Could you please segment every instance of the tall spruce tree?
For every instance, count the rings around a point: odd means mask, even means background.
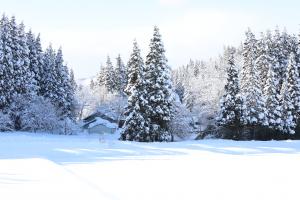
[[[72,90],[76,91],[78,86],[76,82],[74,72],[72,68],[70,70],[70,81],[72,88]]]
[[[150,130],[150,136],[149,141],[171,141],[173,138],[172,134],[168,130],[168,122],[171,120],[173,112],[173,100],[172,87],[170,73],[170,69],[167,64],[167,60],[165,56],[165,51],[164,47],[158,27],[155,27],[153,37],[150,43],[150,51],[146,58],[146,67],[145,78],[146,84],[147,98],[146,98],[148,102],[146,110],[147,115],[150,119],[151,123]]]
[[[283,126],[282,125],[282,118],[281,120],[282,114],[282,106],[280,98],[280,94],[276,88],[278,84],[274,71],[274,66],[269,66],[269,70],[267,76],[266,84],[264,89],[264,93],[266,100],[267,119],[268,120],[269,128],[278,130],[282,130]]]
[[[120,55],[118,55],[118,57],[116,59],[116,63],[115,72],[116,84],[115,88],[118,93],[120,94],[124,94],[124,92],[127,82],[126,71],[125,66]]]
[[[115,77],[113,76],[115,75],[114,72],[114,68],[111,61],[109,56],[107,56],[107,59],[106,64],[104,68],[104,84],[108,91],[112,93],[115,91],[116,85],[115,81],[116,81]]]
[[[12,80],[14,70],[13,63],[13,48],[12,40],[10,32],[10,24],[9,20],[7,16],[3,15],[0,22],[1,26],[0,27],[0,81],[0,89],[1,87],[0,94],[0,109],[2,110],[8,107],[12,101],[12,95],[14,90],[14,86],[13,79]]]
[[[38,94],[40,89],[39,86],[40,80],[41,82],[40,73],[42,64],[41,62],[41,58],[39,54],[40,53],[38,49],[37,50],[36,39],[34,35],[31,31],[31,30],[26,34],[27,40],[27,44],[29,52],[28,54],[29,62],[29,71],[31,72],[33,80],[33,84],[35,85],[36,89],[36,93]]]
[[[64,63],[63,56],[61,48],[57,51],[57,52],[55,60],[56,80],[56,88],[57,90],[55,91],[58,98],[57,100],[56,98],[56,104],[58,108],[62,113],[61,114],[63,118],[67,118],[66,117],[74,119],[74,99],[75,91],[71,84],[71,82],[68,68],[67,67]]]
[[[97,75],[96,80],[94,83],[94,86],[104,86],[105,84],[105,73],[106,71],[105,66],[101,65],[100,68],[100,70]]]
[[[37,89],[31,72],[29,68],[30,63],[29,56],[29,50],[26,41],[26,36],[24,24],[22,23],[19,25],[17,24],[14,16],[13,16],[10,21],[10,32],[12,39],[12,43],[13,65],[13,77],[12,75],[13,83],[14,87],[13,96],[17,97],[21,95],[35,94]]]
[[[140,54],[140,49],[139,49],[136,41],[134,41],[133,47],[133,51],[131,55],[127,66],[128,68],[128,83],[126,87],[125,91],[128,96],[128,104],[125,110],[125,114],[126,118],[121,135],[120,139],[123,140],[137,141],[141,142],[145,142],[149,141],[150,136],[149,135],[149,130],[150,122],[148,118],[145,114],[145,106],[147,102],[145,98],[146,92],[145,88],[144,73],[144,64]]]
[[[299,118],[300,98],[299,74],[297,64],[295,61],[295,56],[293,52],[290,56],[288,64],[287,75],[286,81],[284,83],[282,89],[282,94],[283,114],[282,119],[283,117],[283,132],[289,134],[295,134],[295,129],[296,129]]]
[[[228,48],[226,57],[227,62],[228,66],[227,71],[228,76],[227,77],[227,82],[225,86],[225,92],[220,102],[221,108],[218,118],[218,124],[227,128],[232,129],[238,130],[242,125],[243,124],[241,120],[242,114],[242,107],[243,105],[242,98],[240,95],[240,90],[239,75],[238,68],[236,67],[234,58],[235,50],[234,48]]]
[[[59,98],[57,95],[58,86],[57,85],[56,63],[56,53],[52,47],[51,44],[46,50],[43,56],[43,73],[41,74],[41,78],[40,91],[42,96],[50,100],[52,104],[55,104],[57,99]]]
[[[257,41],[253,33],[249,29],[246,33],[246,40],[244,44],[243,57],[244,55],[244,64],[242,70],[242,86],[241,90],[244,98],[243,114],[242,118],[245,124],[251,127],[253,131],[255,127],[264,126],[268,125],[267,124],[266,112],[265,105],[265,99],[264,99],[260,82],[260,75],[257,66],[256,62],[257,56]]]

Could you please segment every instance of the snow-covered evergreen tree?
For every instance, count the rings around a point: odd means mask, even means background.
[[[146,92],[145,88],[144,71],[144,64],[140,54],[140,49],[139,49],[136,41],[134,41],[133,47],[133,51],[130,57],[128,64],[128,82],[127,86],[125,90],[128,97],[128,104],[125,110],[125,114],[126,118],[121,135],[120,140],[127,140],[143,142],[148,142],[150,137],[149,134],[150,128],[149,130],[150,123],[149,119],[146,114],[145,110],[145,106],[147,102],[145,98]]]
[[[285,55],[283,50],[283,48],[284,50],[282,37],[279,29],[277,28],[276,28],[274,33],[273,38],[272,52],[275,59],[274,71],[276,79],[278,82],[277,90],[280,92],[283,82],[286,78],[286,73],[288,58],[289,55]]]
[[[105,85],[105,73],[106,71],[104,66],[102,64],[100,67],[100,71],[98,73],[96,77],[96,81],[93,81],[95,86],[101,86]]]
[[[246,40],[244,44],[244,49],[243,53],[244,57],[244,64],[242,70],[242,86],[241,90],[244,98],[243,111],[242,119],[245,125],[253,127],[258,126],[266,126],[268,121],[266,117],[265,100],[263,96],[262,90],[260,82],[260,75],[257,66],[256,62],[257,56],[257,51],[256,40],[254,35],[249,29],[246,33]]]
[[[70,76],[69,74],[70,78],[70,82],[72,87],[72,90],[76,91],[78,86],[77,85],[75,78],[74,72],[72,68],[70,70]]]
[[[191,87],[190,83],[187,83],[185,86],[185,90],[183,100],[184,104],[189,111],[192,112],[195,106],[196,99],[196,95],[194,94],[192,90],[192,85]]]
[[[107,59],[106,64],[104,68],[104,84],[108,91],[110,92],[114,92],[114,91],[116,87],[116,80],[114,76],[114,68],[111,61],[109,56],[107,56]]]
[[[270,48],[267,43],[267,40],[271,39],[270,37],[270,33],[268,30],[268,35],[266,36],[262,33],[260,38],[257,43],[257,57],[256,61],[257,69],[259,72],[260,79],[261,84],[261,88],[264,88],[265,86],[266,81],[269,68],[271,67],[274,62],[271,57],[269,49]]]
[[[146,115],[151,119],[150,136],[149,141],[172,141],[172,134],[168,131],[168,122],[171,120],[173,111],[173,100],[172,87],[170,73],[170,69],[167,64],[167,60],[165,56],[165,51],[164,47],[158,27],[155,27],[153,37],[150,43],[150,51],[146,58],[146,69],[145,76],[147,96],[147,102]]]
[[[282,95],[281,93],[282,98],[283,112],[282,116],[283,120],[283,132],[289,134],[295,134],[295,129],[296,129],[299,118],[300,98],[300,93],[299,76],[298,67],[295,61],[295,56],[293,53],[290,55],[287,72],[287,76],[286,80],[283,85],[282,90]]]
[[[247,90],[249,79],[250,78],[249,76],[250,72],[254,65],[256,61],[257,57],[257,41],[255,37],[255,36],[249,28],[246,33],[246,38],[244,42],[243,48],[243,52],[242,52],[244,59],[244,61],[241,72],[241,88],[242,92],[246,92],[244,91]]]
[[[225,86],[225,92],[222,98],[220,103],[221,109],[219,115],[217,119],[218,123],[220,126],[224,126],[230,128],[241,128],[242,124],[243,124],[241,120],[242,114],[242,108],[243,104],[241,95],[240,94],[239,72],[235,64],[234,56],[235,52],[235,48],[228,48],[226,57],[227,57],[228,64],[227,75],[228,73],[227,82]]]
[[[127,82],[127,78],[126,69],[124,64],[122,60],[120,55],[118,55],[117,59],[116,57],[116,61],[115,74],[116,83],[115,90],[120,94],[124,94],[124,92]]]
[[[125,93],[129,96],[131,95],[132,86],[133,88],[137,83],[138,82],[138,78],[143,78],[145,69],[143,59],[142,59],[140,50],[136,41],[137,40],[134,40],[133,45],[133,51],[129,59],[127,66],[127,71],[128,79],[127,84],[125,89]]]
[[[12,78],[14,87],[13,96],[16,96],[26,94],[35,94],[37,90],[36,84],[35,84],[33,75],[29,68],[30,63],[29,56],[29,50],[26,41],[26,36],[24,24],[22,22],[19,26],[16,22],[15,17],[12,17],[10,21],[10,32],[12,39],[13,66],[14,69]]]
[[[13,79],[12,80],[14,70],[13,63],[13,49],[12,38],[10,32],[10,23],[8,18],[4,15],[3,15],[1,20],[0,23],[1,24],[0,29],[0,89],[1,87],[0,94],[0,109],[2,110],[8,107],[12,101],[12,95],[14,90],[14,86]]]
[[[70,78],[69,71],[67,67],[64,63],[63,56],[61,48],[57,52],[55,61],[56,79],[56,86],[57,90],[55,91],[58,98],[57,100],[56,98],[56,104],[58,108],[62,113],[62,117],[67,117],[73,119],[74,119],[75,105],[75,98],[74,100],[75,92],[75,88],[72,87],[72,84]]]
[[[29,69],[32,74],[33,80],[33,84],[36,88],[36,92],[39,96],[40,95],[40,91],[41,75],[43,72],[43,54],[39,36],[36,39],[34,35],[30,30],[27,34],[27,44],[29,51],[28,55],[29,61]]]
[[[41,75],[41,80],[40,89],[41,95],[48,99],[53,103],[55,103],[58,98],[56,90],[57,91],[58,90],[57,81],[56,76],[57,78],[56,69],[56,62],[55,64],[56,57],[56,53],[53,49],[51,45],[46,49],[46,50],[43,56],[43,72]]]
[[[269,70],[267,76],[266,84],[264,89],[264,93],[266,100],[267,119],[268,120],[269,128],[278,130],[282,130],[283,126],[282,125],[282,118],[281,120],[282,114],[282,106],[280,98],[280,94],[276,88],[278,84],[278,83],[275,76],[274,69],[273,71],[274,66],[269,66]]]

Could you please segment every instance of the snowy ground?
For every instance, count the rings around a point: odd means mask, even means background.
[[[147,144],[143,143],[121,142],[104,136],[100,141],[98,136],[65,136],[5,133],[0,133],[0,198],[4,200],[18,199],[43,200],[65,199],[108,200],[124,199],[129,200],[171,200],[175,199],[184,200],[275,200],[299,200],[300,162],[300,141],[264,142],[239,142],[220,140],[191,141],[172,143],[161,143]]]

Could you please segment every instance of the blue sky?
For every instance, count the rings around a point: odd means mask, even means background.
[[[0,0],[0,11],[10,15],[16,15],[18,21],[24,21],[25,25],[36,33],[40,32],[44,48],[51,42],[55,48],[62,46],[66,61],[70,67],[74,69],[77,78],[89,77],[95,75],[99,69],[101,63],[105,63],[107,54],[113,59],[120,53],[126,62],[132,48],[132,40],[136,38],[142,50],[144,56],[147,52],[154,24],[160,27],[170,65],[174,67],[187,63],[190,58],[205,59],[216,56],[221,53],[224,45],[238,45],[244,37],[244,32],[249,26],[254,31],[258,33],[267,29],[274,29],[277,24],[281,28],[286,27],[289,32],[298,34],[300,27],[300,2],[293,0],[277,1],[266,0],[262,1],[256,0],[247,1],[237,0],[148,0],[40,0]]]

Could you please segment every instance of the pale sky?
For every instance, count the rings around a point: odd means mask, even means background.
[[[222,51],[224,45],[237,45],[243,40],[245,31],[249,26],[253,31],[258,33],[267,29],[274,29],[277,25],[281,28],[286,27],[289,32],[298,34],[300,27],[300,1],[294,0],[251,0],[247,1],[235,0],[107,0],[0,0],[0,11],[10,16],[15,15],[18,21],[24,21],[27,28],[31,28],[36,33],[40,33],[44,48],[51,42],[55,48],[62,46],[65,59],[69,67],[73,68],[78,79],[95,75],[99,70],[101,63],[105,63],[107,54],[113,59],[120,53],[126,63],[131,52],[133,39],[136,38],[142,50],[144,57],[147,52],[154,25],[158,25],[161,31],[166,50],[166,55],[172,68],[188,63],[189,59],[205,59],[218,56]]]

